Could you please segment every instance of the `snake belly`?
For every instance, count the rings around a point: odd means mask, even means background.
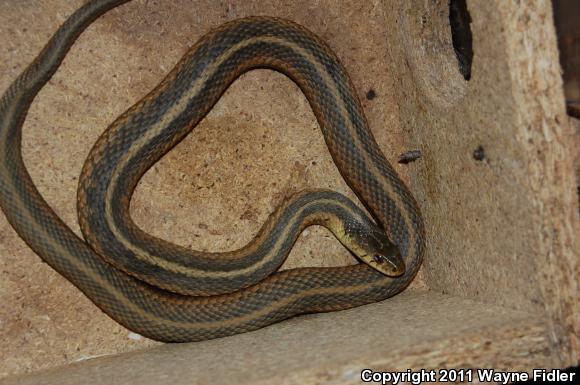
[[[171,342],[200,341],[254,330],[299,314],[340,310],[382,300],[401,292],[416,275],[423,257],[425,238],[424,226],[419,209],[413,197],[380,150],[371,132],[349,77],[338,59],[326,44],[304,28],[289,21],[265,17],[253,17],[230,22],[210,32],[191,49],[157,88],[131,108],[114,123],[119,126],[171,119],[169,129],[162,132],[134,132],[135,137],[116,137],[117,142],[135,140],[138,135],[148,135],[159,154],[143,156],[134,180],[127,181],[128,186],[137,183],[138,177],[165,152],[181,140],[212,107],[227,88],[240,74],[254,68],[270,68],[285,74],[295,81],[309,100],[334,161],[343,177],[399,249],[406,266],[405,274],[396,278],[388,277],[363,264],[328,268],[302,268],[278,272],[253,285],[231,293],[209,296],[189,296],[158,289],[131,276],[109,264],[57,216],[38,192],[23,163],[21,151],[22,126],[29,107],[36,95],[55,72],[79,34],[102,14],[129,0],[97,0],[88,2],[66,20],[34,61],[9,87],[0,101],[0,204],[8,220],[19,235],[42,259],[77,287],[108,315],[129,329],[155,340]],[[115,137],[106,133],[98,140],[102,141]],[[117,130],[106,130],[113,135]]]

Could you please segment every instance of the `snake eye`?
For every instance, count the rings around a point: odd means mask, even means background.
[[[373,256],[373,260],[378,264],[382,264],[385,263],[385,260],[383,256],[377,254]]]

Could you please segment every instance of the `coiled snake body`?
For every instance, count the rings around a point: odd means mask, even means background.
[[[228,23],[208,33],[183,58],[159,86],[115,121],[99,139],[83,168],[78,195],[79,219],[86,241],[77,237],[52,210],[37,191],[23,163],[21,153],[21,130],[27,111],[35,96],[56,70],[78,35],[100,15],[129,0],[91,0],[73,14],[57,31],[34,62],[13,82],[0,101],[0,205],[13,228],[41,258],[80,289],[102,310],[126,327],[149,338],[164,341],[198,341],[254,330],[298,314],[344,309],[384,299],[402,291],[414,277],[421,263],[424,247],[424,226],[416,202],[383,155],[370,132],[359,101],[345,70],[330,49],[317,37],[292,22],[266,17],[247,18]],[[128,217],[129,198],[139,179],[151,165],[191,131],[241,73],[257,67],[271,68],[287,75],[298,84],[310,102],[336,165],[349,185],[377,220],[379,227],[366,219],[362,211],[344,197],[324,190],[300,194],[275,213],[254,241],[243,249],[218,256],[184,249],[144,234]],[[302,268],[270,274],[279,267],[302,228],[312,223],[325,224],[358,256],[369,264],[330,268]],[[385,231],[393,245],[380,232]]]

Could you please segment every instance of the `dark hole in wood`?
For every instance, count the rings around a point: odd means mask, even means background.
[[[471,70],[473,57],[472,38],[472,34],[470,26],[471,18],[467,8],[466,0],[449,0],[449,16],[453,46],[458,61],[459,69],[465,80],[470,80],[471,76]]]
[[[575,118],[580,119],[580,27],[580,2],[567,0],[553,0],[553,9],[560,56],[560,63],[563,71],[564,91],[566,102],[567,113]]]

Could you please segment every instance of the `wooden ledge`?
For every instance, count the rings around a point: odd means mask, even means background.
[[[18,377],[6,378],[1,384],[111,384],[205,384],[209,383],[248,384],[314,384],[323,383],[359,384],[361,369],[397,371],[464,367],[521,370],[536,366],[546,367],[553,364],[549,348],[547,325],[542,319],[531,314],[422,290],[408,290],[400,295],[383,302],[341,312],[303,316],[250,333],[201,343],[170,344],[124,354],[96,358],[62,367]]]

